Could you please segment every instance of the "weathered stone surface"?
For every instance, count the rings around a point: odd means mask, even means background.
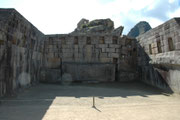
[[[175,92],[176,92],[180,93],[180,73],[179,75],[180,69],[180,52],[177,46],[175,45],[179,43],[178,41],[180,34],[176,34],[174,33],[179,33],[179,29],[175,26],[179,26],[179,18],[174,18],[155,28],[137,37],[138,43],[142,44],[140,45],[138,49],[139,59],[140,57],[138,64],[141,69],[142,73],[141,72],[142,81],[143,81],[149,84],[156,86],[160,88],[166,89],[168,88]]]
[[[84,25],[88,24],[89,22],[89,20],[82,18],[84,19],[81,19],[77,25],[77,31],[81,30],[82,28],[83,30]]]
[[[40,78],[40,82],[53,83],[60,83],[61,81],[62,76],[61,73],[61,69],[45,69],[41,70]]]
[[[121,36],[124,28],[125,27],[121,26],[113,30],[113,34],[115,34]]]
[[[92,64],[91,62],[91,64],[83,63],[64,63],[63,66],[62,70],[65,74],[67,73],[72,76],[71,77],[73,81],[101,81],[99,82],[108,81],[114,81],[115,79],[115,65],[113,64],[100,64],[96,63]]]
[[[0,96],[2,96],[6,94],[10,95],[13,94],[16,89],[26,87],[36,83],[39,81],[40,71],[40,70],[42,66],[42,51],[44,43],[43,41],[44,39],[44,34],[42,33],[30,23],[21,15],[14,9],[0,9],[0,37],[1,35],[0,44],[0,76]]]
[[[6,94],[10,94],[17,89],[21,87],[26,87],[39,82],[39,81],[46,82],[62,82],[62,84],[68,84],[74,81],[96,81],[100,82],[115,81],[127,81],[140,80],[144,82],[158,87],[167,89],[168,87],[175,92],[180,92],[180,78],[179,74],[180,68],[180,54],[179,50],[180,36],[180,22],[179,18],[175,18],[139,36],[135,39],[127,36],[121,36],[123,28],[122,26],[114,30],[114,23],[109,19],[102,19],[90,21],[83,19],[78,23],[77,28],[73,33],[67,34],[45,35],[38,30],[15,10],[13,9],[0,9],[0,97]],[[143,28],[140,33],[145,29]]]
[[[106,32],[112,32],[114,28],[114,24],[112,20],[108,19],[100,19],[94,20],[89,22],[89,21],[85,19],[81,19],[77,26],[77,27],[74,32],[79,32],[92,33],[101,32],[99,33]]]
[[[73,80],[72,81],[72,77],[71,74],[65,73],[62,75],[61,83],[64,85],[68,85],[71,84]]]

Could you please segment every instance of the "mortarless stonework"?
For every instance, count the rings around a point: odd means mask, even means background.
[[[95,82],[120,81],[130,81],[135,80],[137,76],[136,67],[136,44],[135,39],[129,38],[125,36],[121,36],[123,28],[121,25],[118,29],[114,29],[114,23],[109,19],[102,19],[91,21],[83,19],[77,24],[77,28],[72,33],[68,34],[45,35],[44,60],[44,66],[41,82],[58,82],[63,81],[63,76],[68,74],[73,81]],[[53,70],[55,72],[49,72]],[[52,74],[56,73],[55,76]]]
[[[39,80],[40,73],[40,69],[42,65],[42,60],[43,40],[44,34],[42,33],[30,23],[14,9],[0,9],[0,96],[1,96],[5,94],[12,94],[16,89],[34,84],[35,83]]]
[[[140,80],[146,83],[165,89],[169,88],[176,92],[180,92],[180,63],[179,59],[180,53],[180,27],[178,18],[173,19],[137,37],[136,39],[121,35],[123,28],[122,26],[114,30],[114,23],[109,19],[102,19],[91,21],[83,19],[79,22],[76,29],[72,33],[66,34],[45,35],[42,33],[30,23],[14,9],[0,9],[0,96],[13,94],[11,93],[20,88],[29,86],[35,83],[42,82],[48,82],[52,83],[61,82],[63,83],[75,81],[92,82],[100,82],[127,81]]]
[[[116,81],[114,80],[121,81],[133,81],[136,77],[136,44],[135,39],[130,39],[125,36],[121,37],[121,34],[105,33],[70,33],[72,34],[56,35],[46,35],[45,46],[45,55],[44,62],[45,67],[44,71],[44,75],[48,75],[50,71],[46,69],[51,69],[55,71],[60,68],[61,72],[62,73],[53,80],[46,77],[43,77],[42,81],[55,82],[62,79],[63,74],[69,74],[72,76],[72,80],[75,81]]]
[[[180,18],[174,18],[157,27],[137,37],[138,55],[138,65],[140,69],[141,73],[141,79],[142,81],[147,83],[161,88],[165,88],[169,87],[172,91],[176,92],[180,92]]]

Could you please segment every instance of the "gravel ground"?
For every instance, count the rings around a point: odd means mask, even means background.
[[[141,83],[103,83],[99,84],[73,84],[68,86],[48,84],[40,84],[25,90],[25,91],[18,94],[18,96],[11,98],[5,98],[1,99],[0,112],[0,120],[57,120],[106,120],[163,120],[180,120],[180,99],[179,95],[173,94],[168,93],[163,91]],[[95,107],[92,107],[93,103],[93,97],[91,96],[95,96]]]

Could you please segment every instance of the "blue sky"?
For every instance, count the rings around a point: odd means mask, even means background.
[[[90,19],[88,20],[109,18],[113,20],[115,24],[115,27],[119,27],[120,25],[124,26],[124,34],[128,33],[133,26],[140,21],[145,21],[149,22],[152,27],[155,27],[170,19],[174,17],[180,17],[180,0],[0,0],[0,8],[14,8],[33,24],[41,31],[46,34],[54,34],[67,33],[71,32],[75,29],[78,22],[83,18]]]

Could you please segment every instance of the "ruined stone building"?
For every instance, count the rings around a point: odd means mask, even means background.
[[[64,77],[63,75],[69,74],[73,81],[113,81],[117,80],[120,81],[133,80],[135,76],[136,72],[136,61],[134,60],[136,57],[136,44],[134,39],[129,39],[125,37],[121,37],[121,34],[105,33],[87,33],[83,34],[78,32],[79,33],[75,33],[63,35],[49,35],[45,36],[44,66],[42,66],[46,69],[43,69],[44,76],[42,80],[51,82],[59,80],[61,81],[60,77]]]
[[[18,89],[35,84],[39,82],[45,82],[56,83],[66,81],[94,82],[135,81],[141,81],[165,89],[171,89],[175,92],[180,92],[180,67],[180,50],[180,19],[176,18],[172,19],[161,25],[135,38],[131,38],[122,35],[123,26],[121,26],[114,30],[114,23],[109,19],[103,19],[91,21],[83,19],[79,22],[76,29],[72,33],[66,34],[45,35],[41,32],[20,14],[14,9],[0,9],[0,96],[11,94]]]
[[[162,88],[166,88],[168,87],[173,90],[172,91],[176,92],[180,92],[180,18],[174,18],[157,27],[137,37],[137,42],[138,52],[137,50],[138,55],[137,59],[138,61],[138,65],[141,69],[141,74],[140,79],[146,83]]]

